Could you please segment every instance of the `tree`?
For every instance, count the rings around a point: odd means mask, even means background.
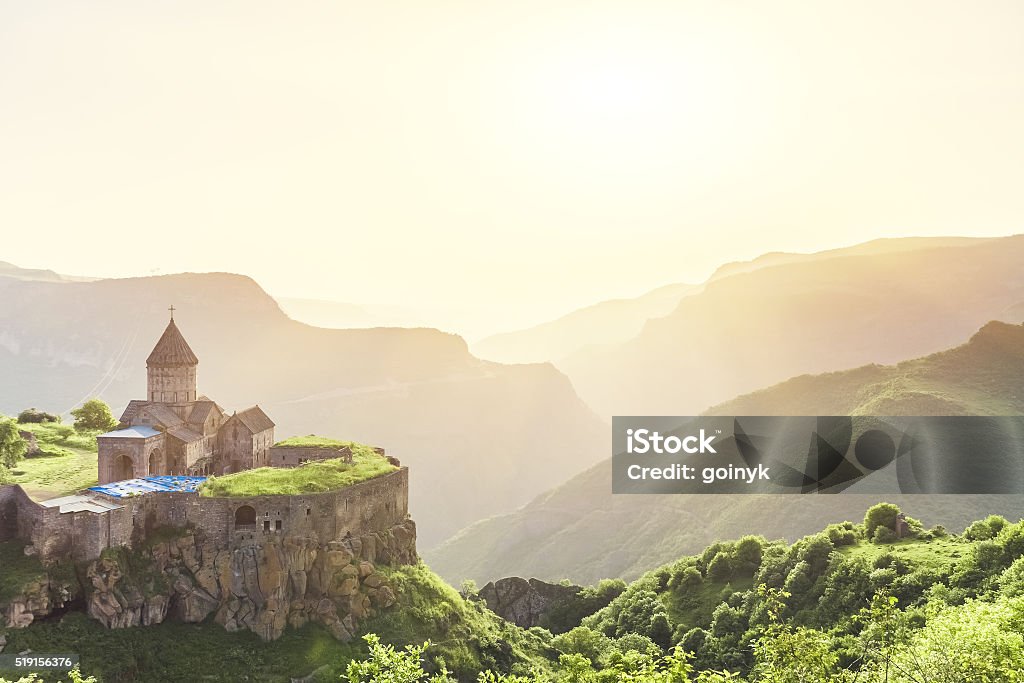
[[[760,566],[762,558],[764,539],[756,536],[746,536],[737,541],[734,551],[734,571],[739,575],[747,577],[754,575]]]
[[[867,510],[864,521],[866,538],[870,540],[874,539],[877,528],[883,526],[894,532],[895,530],[897,517],[900,513],[900,508],[894,504],[888,503],[880,503],[873,506]]]
[[[479,595],[479,588],[475,580],[471,579],[465,579],[461,585],[460,592],[464,599],[476,599]]]
[[[707,569],[707,576],[710,581],[722,583],[727,581],[732,577],[733,571],[733,563],[728,553],[724,552],[719,552],[711,561]]]
[[[584,626],[578,626],[565,633],[554,637],[551,642],[551,646],[561,654],[579,654],[593,662],[601,660],[611,648],[613,641],[603,633]]]
[[[21,436],[16,422],[9,418],[0,418],[0,467],[10,468],[14,466],[24,455],[27,450],[27,443]]]
[[[79,431],[108,431],[113,429],[117,426],[118,422],[113,416],[109,406],[99,398],[93,398],[86,401],[82,406],[71,411],[71,415],[75,418],[74,428]]]
[[[421,664],[423,652],[429,647],[429,641],[420,646],[410,645],[403,650],[398,650],[390,645],[381,644],[378,635],[370,633],[363,637],[369,647],[369,659],[349,662],[343,679],[349,683],[418,683],[427,681],[425,672]],[[448,683],[452,681],[447,671],[443,671],[428,679],[433,683]]]
[[[970,600],[959,606],[929,605],[926,625],[915,631],[908,631],[900,622],[905,619],[893,606],[882,604],[882,617],[874,617],[874,632],[865,628],[871,642],[863,671],[866,675],[861,680],[871,683],[962,683],[966,681],[1021,681],[1020,672],[1024,670],[1024,636],[1019,631],[1019,625],[1024,609],[1024,602],[1019,597],[996,603]]]
[[[762,584],[758,586],[758,593],[766,607],[769,623],[767,628],[754,644],[756,663],[754,669],[754,680],[764,683],[824,683],[835,681],[836,668],[838,657],[833,651],[832,642],[826,634],[810,628],[795,627],[781,619],[786,606],[784,601],[790,597],[789,593],[770,588]]]

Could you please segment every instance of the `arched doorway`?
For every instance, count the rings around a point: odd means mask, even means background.
[[[124,454],[117,454],[114,458],[112,467],[113,481],[120,481],[134,478],[134,468],[132,459],[128,456]]]
[[[164,470],[164,465],[162,453],[158,447],[152,451],[149,457],[149,475],[158,475],[167,474]]]
[[[236,509],[235,518],[235,525],[236,529],[243,528],[255,528],[256,524],[256,511],[252,506],[244,505]]]

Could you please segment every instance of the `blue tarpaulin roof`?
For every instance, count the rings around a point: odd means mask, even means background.
[[[112,431],[99,435],[99,437],[108,438],[149,438],[162,433],[148,426],[141,425],[130,427],[123,429]]]
[[[117,498],[152,493],[175,492],[195,492],[199,484],[205,481],[206,477],[176,476],[163,475],[142,478],[125,480],[96,486],[88,489]]]

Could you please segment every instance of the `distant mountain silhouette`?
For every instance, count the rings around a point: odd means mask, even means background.
[[[22,268],[6,261],[0,261],[0,277],[8,277],[26,280],[46,281],[59,282],[65,280],[61,276],[54,271],[42,269],[30,269]]]
[[[576,354],[585,359],[593,355],[600,359],[612,347],[626,342],[639,334],[647,321],[671,314],[685,298],[701,292],[706,284],[721,279],[770,267],[847,256],[863,256],[953,246],[965,246],[981,243],[984,239],[955,237],[915,238],[879,239],[849,247],[806,254],[783,252],[768,253],[751,260],[727,263],[719,267],[705,284],[672,284],[661,287],[638,297],[604,301],[569,313],[557,319],[530,328],[490,336],[472,345],[472,351],[481,357],[502,362],[552,362],[559,366],[573,366],[580,361],[571,357]]]
[[[474,358],[461,338],[429,329],[326,330],[295,322],[250,278],[228,274],[183,274],[156,277],[100,280],[92,282],[35,281],[0,276],[0,378],[0,412],[10,414],[30,406],[64,412],[91,395],[101,395],[118,413],[127,401],[145,394],[145,358],[165,327],[170,303],[176,307],[175,320],[199,358],[199,390],[231,410],[259,403],[277,423],[278,437],[314,432],[381,445],[411,467],[411,503],[424,548],[479,518],[513,510],[542,491],[596,462],[605,452],[606,426],[578,399],[566,377],[549,365],[506,366]]]
[[[779,262],[746,272],[716,277],[699,292],[683,298],[671,314],[649,320],[638,335],[625,343],[578,353],[558,364],[570,377],[578,392],[603,418],[616,415],[694,414],[707,406],[799,374],[831,371],[872,363],[888,363],[949,348],[992,319],[1020,322],[1020,302],[1024,301],[1024,235],[932,246],[928,240],[891,243],[875,243]]]
[[[471,346],[474,352],[484,358],[511,363],[558,361],[588,346],[613,344],[627,341],[638,333],[648,319],[669,314],[682,298],[700,290],[700,285],[672,284],[654,290],[636,298],[604,301],[570,313],[558,319],[524,330],[490,336]]]
[[[611,495],[611,465],[606,461],[544,494],[519,511],[472,525],[426,555],[431,566],[452,583],[469,577],[481,582],[507,575],[533,576],[552,581],[566,578],[585,583],[608,577],[630,578],[681,555],[696,552],[713,541],[755,533],[794,540],[831,522],[858,518],[878,497],[854,494],[786,496]],[[730,415],[1001,415],[1024,414],[1024,327],[991,321],[965,344],[947,351],[890,366],[872,365],[845,371],[798,377],[713,407],[707,414]],[[913,516],[958,530],[973,520],[997,512],[1015,520],[1024,516],[1024,496],[907,496],[885,496]]]

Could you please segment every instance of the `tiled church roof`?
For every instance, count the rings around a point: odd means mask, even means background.
[[[191,443],[202,439],[203,435],[183,426],[175,427],[167,430],[167,434],[185,443]]]
[[[217,407],[220,412],[224,412],[214,402],[203,397],[199,400],[194,402],[193,407],[189,415],[187,420],[190,424],[199,426],[203,425],[213,409]]]
[[[182,366],[197,365],[199,361],[178,329],[172,318],[163,334],[147,359],[147,365],[174,366]]]
[[[162,428],[167,429],[183,425],[184,421],[173,409],[164,404],[151,402],[142,408],[140,408],[140,412],[144,412]]]
[[[259,406],[254,406],[246,410],[238,413],[235,416],[254,434],[273,428],[275,424]]]
[[[143,400],[131,400],[120,417],[120,423],[127,425],[132,424],[140,408],[148,405],[148,402]]]

